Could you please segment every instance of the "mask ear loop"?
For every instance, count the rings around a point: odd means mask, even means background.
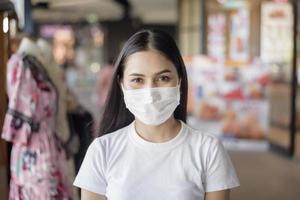
[[[179,79],[177,86],[180,87],[181,85],[181,79]]]
[[[121,89],[123,93],[126,92],[126,88],[125,90],[123,83],[120,83]]]
[[[123,83],[119,76],[118,77],[118,82],[121,88],[122,92],[126,91],[125,90]]]
[[[178,96],[177,97],[180,102],[181,96],[181,80],[180,78],[177,86],[178,88]]]

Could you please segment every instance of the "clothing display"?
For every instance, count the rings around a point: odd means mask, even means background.
[[[170,200],[197,200],[204,199],[205,192],[209,192],[223,190],[239,186],[239,181],[237,177],[231,161],[222,144],[218,138],[212,135],[203,133],[192,128],[181,121],[181,129],[176,137],[166,142],[160,143],[152,143],[141,138],[135,130],[135,121],[125,127],[114,132],[95,139],[89,148],[73,185],[95,193],[106,196],[108,200]]]
[[[68,178],[66,176],[68,169],[66,164],[67,162],[62,140],[58,135],[56,131],[56,116],[58,104],[58,94],[56,88],[40,60],[42,58],[38,48],[31,40],[24,38],[17,53],[12,55],[7,64],[7,91],[9,99],[8,110],[6,114],[3,129],[2,138],[12,143],[11,162],[10,169],[11,169],[10,192],[10,200],[28,199],[32,200],[49,199],[70,199],[71,189]]]

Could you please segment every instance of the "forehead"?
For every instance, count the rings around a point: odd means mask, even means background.
[[[157,51],[153,50],[146,50],[148,51],[143,51],[137,52],[133,54],[128,57],[125,63],[125,66],[124,75],[134,73],[149,74],[153,74],[162,70],[168,69],[172,72],[176,73],[176,69],[173,63],[161,53]]]

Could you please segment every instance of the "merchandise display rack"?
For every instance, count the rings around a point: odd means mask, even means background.
[[[270,142],[270,149],[273,151],[283,155],[289,157],[289,158],[300,157],[300,147],[299,149],[300,141],[300,133],[299,120],[297,116],[300,112],[300,103],[298,95],[299,95],[299,81],[297,75],[297,71],[299,70],[297,66],[297,58],[299,58],[299,50],[297,50],[297,45],[299,40],[300,35],[297,35],[297,31],[299,24],[299,18],[298,14],[299,10],[299,2],[296,0],[291,0],[290,2],[292,6],[293,14],[293,48],[291,66],[290,76],[288,81],[273,82],[272,87],[272,92],[276,94],[280,95],[280,104],[275,106],[279,106],[286,107],[286,111],[280,114],[281,116],[286,115],[286,120],[281,121],[279,120],[272,120],[273,115],[270,120],[271,124],[269,140]]]

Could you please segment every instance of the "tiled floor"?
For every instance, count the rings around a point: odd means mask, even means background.
[[[231,200],[300,200],[300,160],[292,160],[270,152],[232,152],[231,150],[230,155],[240,179],[241,185],[242,186],[231,191]]]

